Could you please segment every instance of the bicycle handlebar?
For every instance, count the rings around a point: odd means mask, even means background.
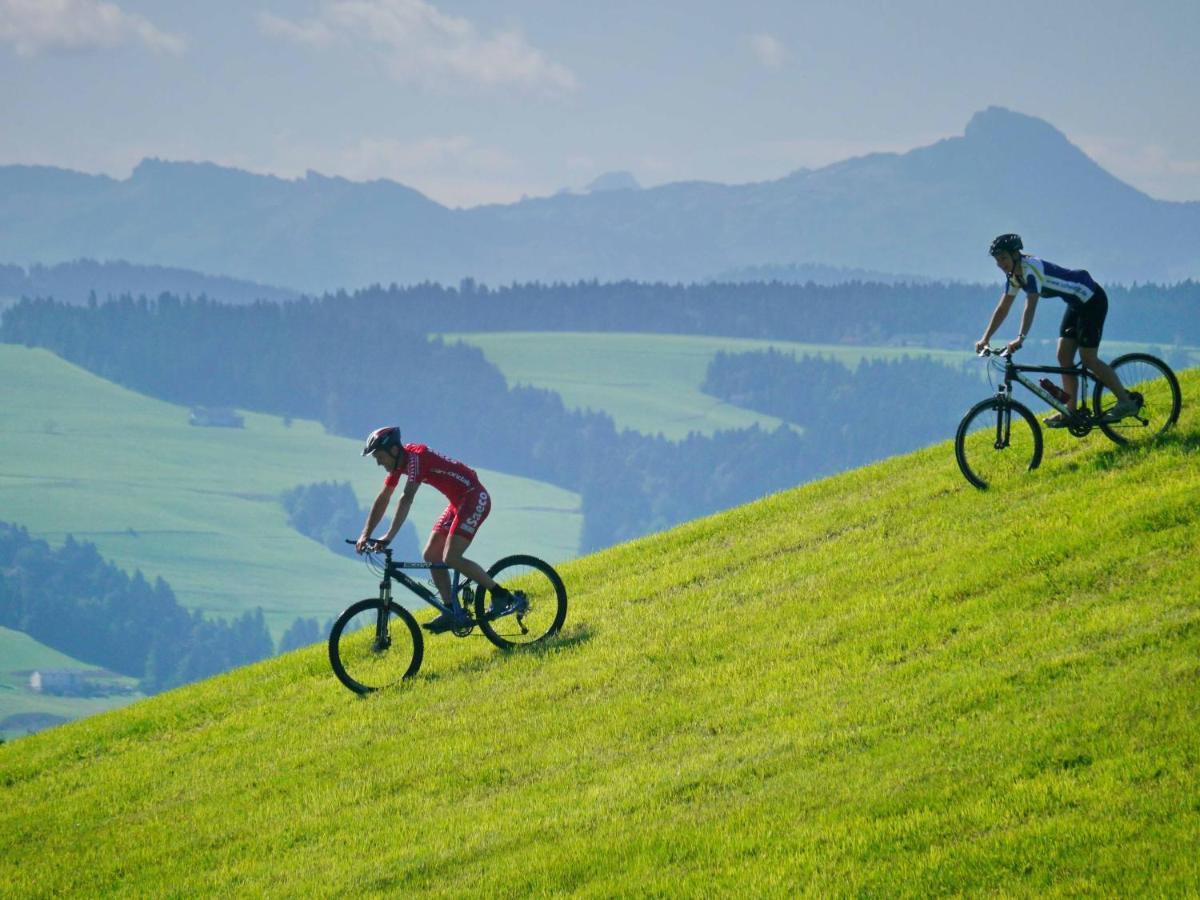
[[[993,356],[1000,356],[1010,358],[1012,357],[1012,353],[1008,351],[1007,347],[998,348],[989,346],[985,346],[982,350],[978,351],[977,355],[982,358]]]
[[[368,541],[367,547],[369,552],[384,552],[389,550],[389,542],[373,538]],[[356,546],[358,542],[356,539],[345,539],[345,543]]]

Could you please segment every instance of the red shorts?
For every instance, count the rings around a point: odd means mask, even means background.
[[[433,533],[446,533],[452,536],[460,535],[470,540],[475,536],[477,530],[488,516],[491,504],[489,494],[480,487],[466,493],[457,504],[453,503],[448,505],[433,527]]]

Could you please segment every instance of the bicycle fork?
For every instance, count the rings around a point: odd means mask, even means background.
[[[1007,448],[1010,442],[1011,411],[1009,389],[1002,385],[998,389],[998,406],[997,411],[996,434],[994,444],[994,449],[1001,450]]]
[[[377,615],[375,641],[373,647],[374,652],[383,652],[389,649],[391,641],[388,626],[390,614],[390,604],[392,599],[391,584],[386,580],[380,583],[380,604]]]

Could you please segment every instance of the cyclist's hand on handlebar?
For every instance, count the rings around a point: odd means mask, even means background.
[[[388,543],[387,541],[374,539],[367,536],[360,536],[355,543],[355,548],[357,553],[361,554],[365,552],[374,552],[385,549]]]
[[[1019,337],[1018,338],[1008,342],[1004,350],[1004,354],[1010,356],[1023,346],[1023,339]]]
[[[977,355],[981,355],[988,346],[988,339],[984,338],[975,342],[975,351]]]

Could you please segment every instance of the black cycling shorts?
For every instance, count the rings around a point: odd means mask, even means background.
[[[1060,327],[1060,338],[1074,340],[1079,347],[1093,349],[1099,346],[1108,309],[1108,299],[1103,289],[1098,289],[1088,301],[1080,305],[1068,305]]]

